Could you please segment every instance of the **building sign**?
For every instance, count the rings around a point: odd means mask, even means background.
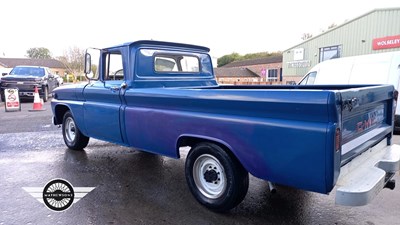
[[[310,67],[311,63],[311,61],[309,60],[303,60],[299,61],[295,61],[287,62],[288,66],[288,68],[303,68]]]
[[[299,60],[303,60],[304,58],[304,48],[300,48],[292,50],[294,51],[294,59],[295,61]]]
[[[266,69],[264,68],[261,69],[261,74],[264,79],[266,76]]]
[[[385,49],[394,48],[399,48],[400,46],[400,35],[395,35],[397,36],[390,36],[379,38],[373,39],[373,50]]]

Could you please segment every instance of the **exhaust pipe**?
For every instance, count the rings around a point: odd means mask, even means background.
[[[274,193],[272,194],[276,193],[276,189],[272,182],[268,181],[268,185],[271,193]]]
[[[394,190],[395,186],[395,181],[396,180],[392,179],[390,180],[385,184],[384,188],[387,188],[391,190]]]

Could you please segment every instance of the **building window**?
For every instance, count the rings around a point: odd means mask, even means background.
[[[319,62],[321,62],[332,59],[336,58],[340,58],[341,54],[341,46],[339,45],[337,46],[333,46],[320,48],[320,55]]]
[[[276,69],[269,69],[268,72],[268,81],[277,81],[278,79],[278,70]]]

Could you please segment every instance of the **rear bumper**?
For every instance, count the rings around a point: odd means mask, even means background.
[[[383,141],[354,159],[341,168],[341,172],[338,180],[336,184],[337,188],[336,193],[336,204],[348,206],[360,206],[365,205],[371,202],[385,186],[388,181],[392,178],[394,174],[400,170],[400,145],[395,145],[387,146],[386,138]]]

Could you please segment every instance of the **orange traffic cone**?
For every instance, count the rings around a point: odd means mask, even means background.
[[[34,92],[34,96],[33,109],[31,110],[29,110],[29,112],[38,111],[42,111],[47,110],[43,108],[43,103],[40,98],[39,95],[37,86],[35,86]]]

